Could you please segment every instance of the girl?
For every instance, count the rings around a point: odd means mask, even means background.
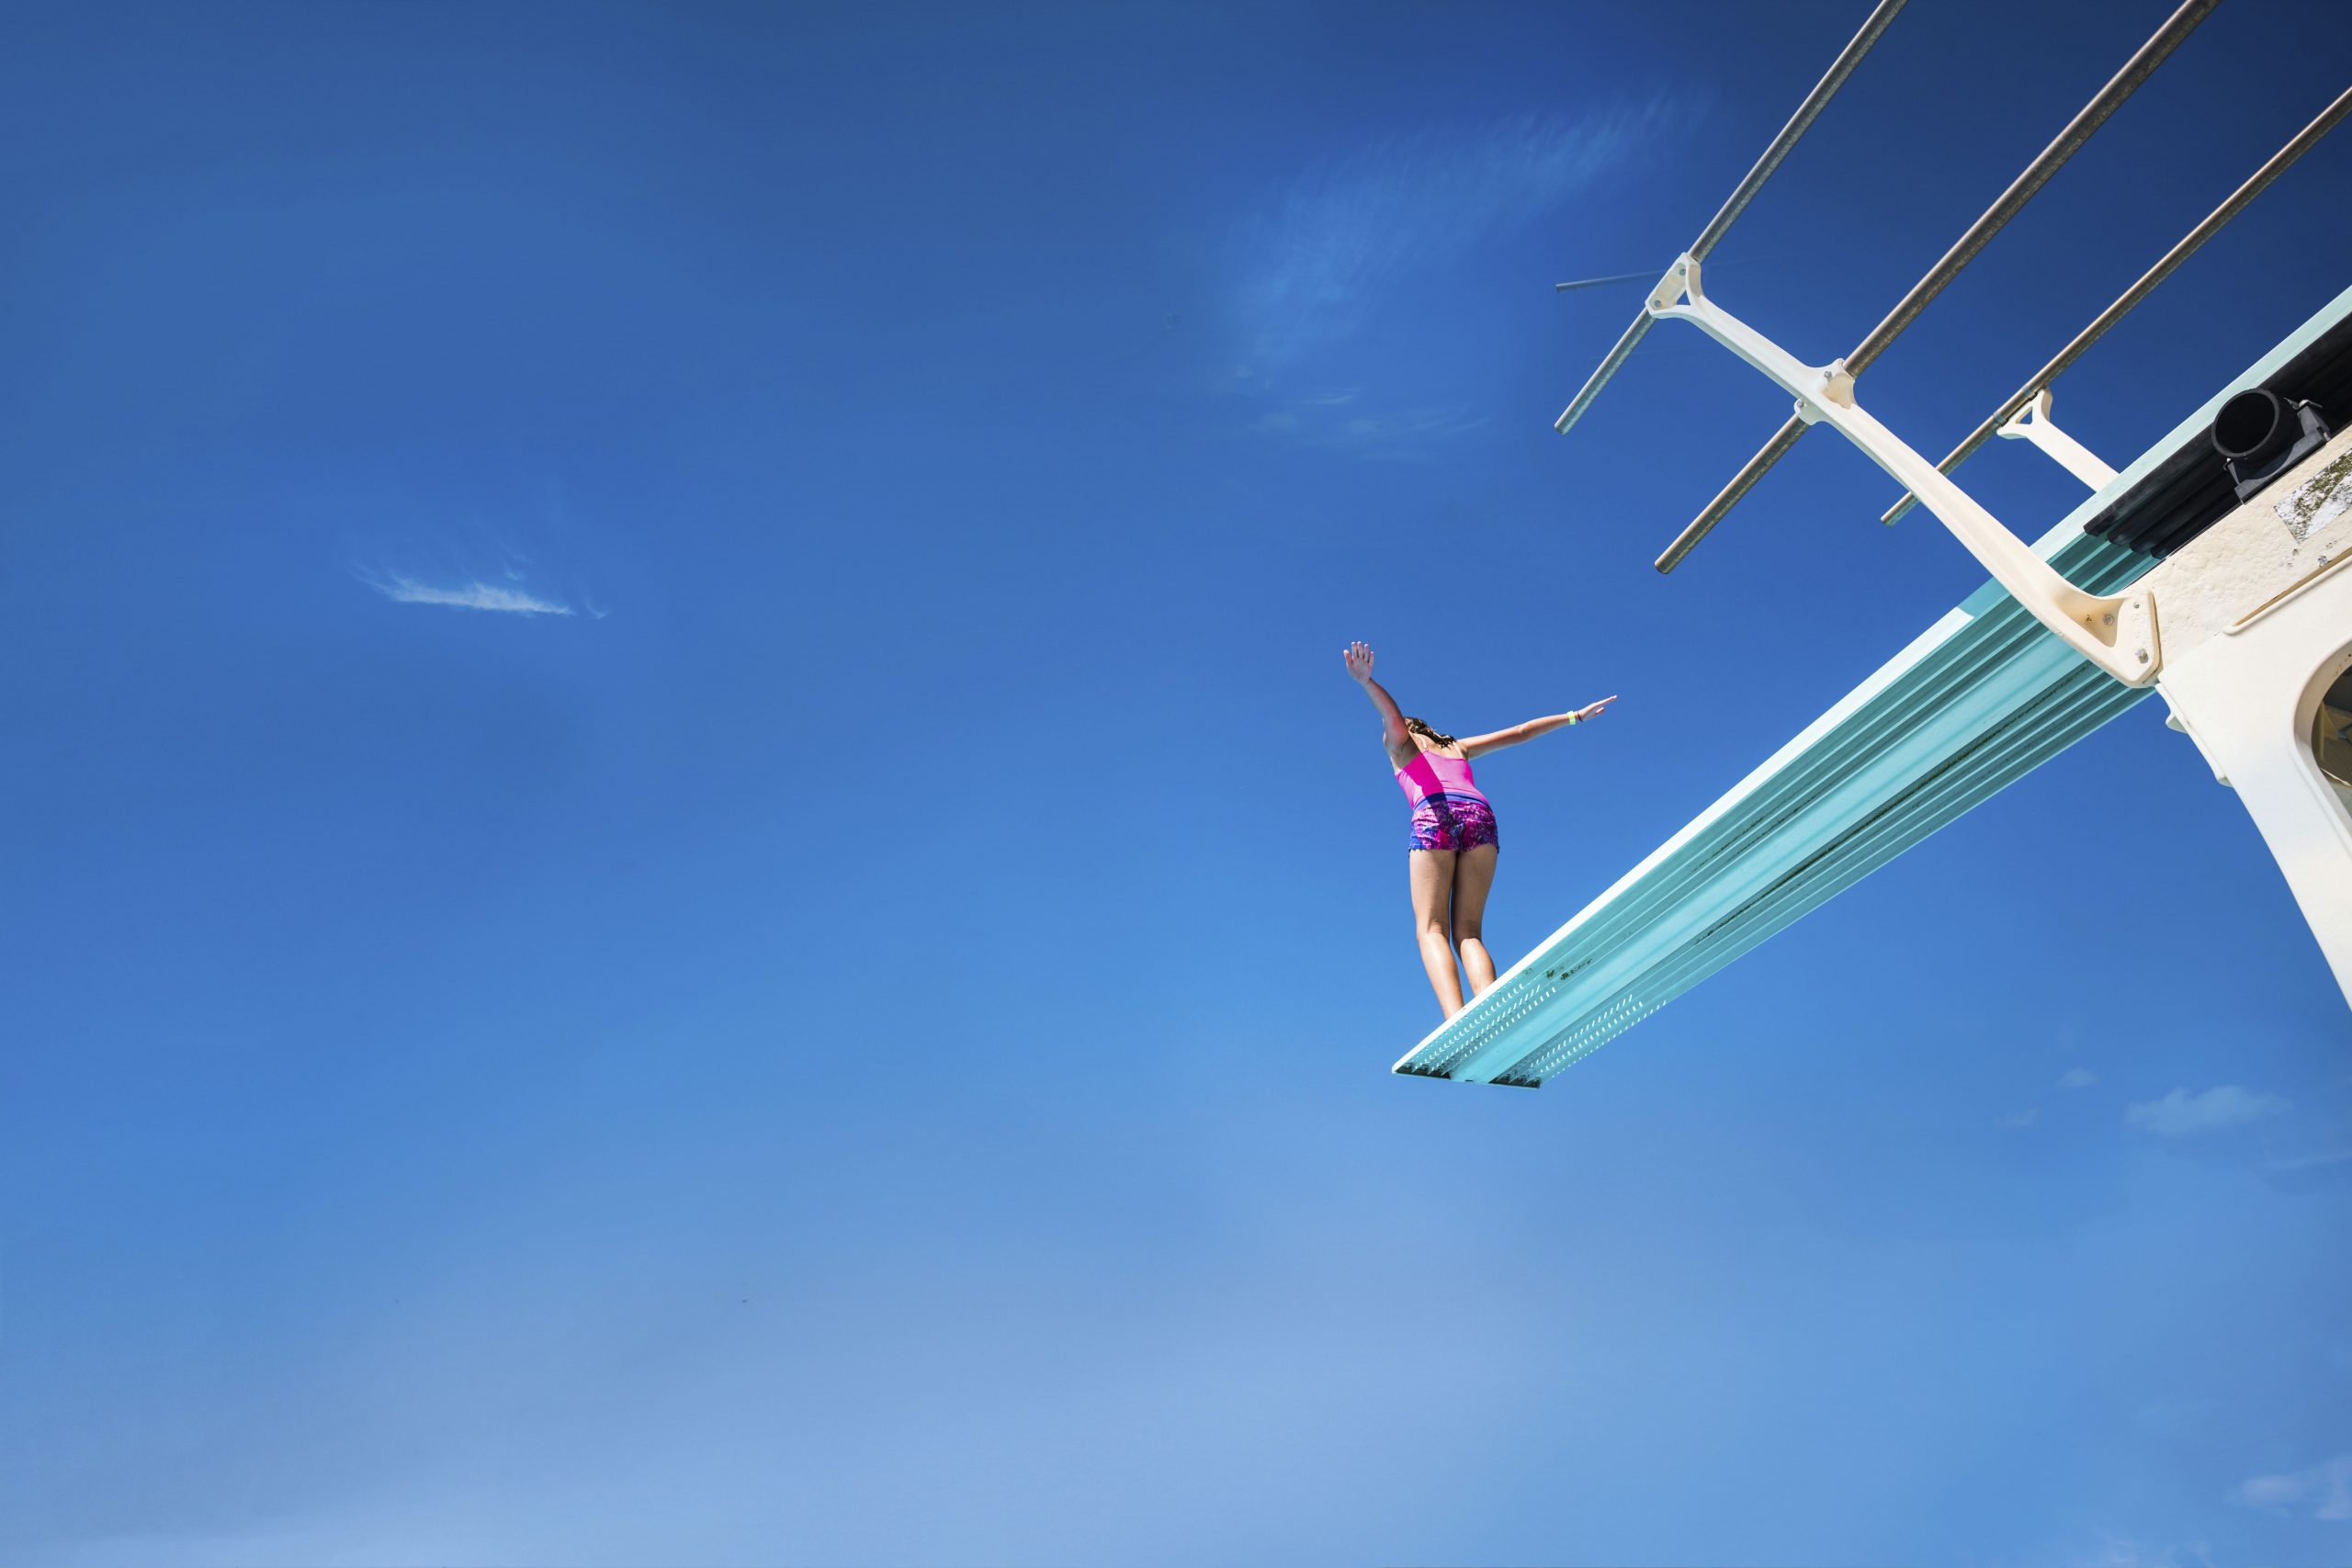
[[[1481,755],[1601,715],[1616,698],[1612,695],[1573,712],[1537,718],[1503,730],[1460,739],[1437,730],[1419,718],[1403,716],[1391,695],[1373,678],[1374,651],[1359,640],[1342,650],[1347,669],[1382,715],[1384,744],[1399,784],[1412,805],[1409,880],[1419,951],[1430,982],[1448,1018],[1463,1010],[1464,995],[1455,966],[1455,947],[1473,998],[1494,983],[1497,969],[1482,938],[1482,919],[1498,854],[1497,825],[1490,805],[1475,783],[1470,762]]]

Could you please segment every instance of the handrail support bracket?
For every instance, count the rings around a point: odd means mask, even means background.
[[[1997,427],[1994,434],[2000,438],[2025,440],[2096,492],[2118,478],[2118,471],[2054,423],[2051,419],[2052,391],[2046,385]]]
[[[2141,588],[2110,596],[2093,594],[2072,584],[1955,483],[1855,401],[1853,378],[1843,360],[1808,366],[1705,297],[1699,261],[1686,253],[1668,269],[1645,306],[1650,319],[1688,321],[1793,396],[1799,420],[1829,425],[1919,499],[2006,591],[2048,629],[2110,676],[2134,687],[2154,681],[2162,666],[2153,594]]]

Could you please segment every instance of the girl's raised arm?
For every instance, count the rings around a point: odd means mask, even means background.
[[[1343,659],[1350,674],[1364,691],[1382,716],[1384,744],[1392,753],[1413,748],[1399,708],[1391,695],[1373,677],[1374,651],[1359,639],[1343,649]]]
[[[1502,730],[1463,739],[1460,742],[1466,757],[1474,760],[1485,753],[1526,741],[1555,729],[1600,716],[1617,699],[1614,694],[1572,712],[1539,717]]]

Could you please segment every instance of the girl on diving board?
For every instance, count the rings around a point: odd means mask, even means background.
[[[1499,854],[1497,824],[1490,804],[1475,783],[1470,761],[1482,755],[1600,716],[1616,698],[1609,696],[1573,712],[1539,717],[1499,731],[1457,739],[1417,717],[1404,716],[1390,694],[1373,678],[1374,652],[1359,640],[1342,650],[1347,669],[1382,715],[1382,740],[1396,779],[1412,805],[1409,877],[1418,945],[1430,984],[1448,1018],[1464,1006],[1455,952],[1473,997],[1495,983],[1496,966],[1482,936],[1483,913]]]

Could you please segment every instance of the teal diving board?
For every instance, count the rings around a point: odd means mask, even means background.
[[[1398,1074],[1535,1088],[1755,946],[2154,693],[2112,680],[2046,630],[1996,583],[1986,582],[1607,890],[1394,1066]],[[2349,288],[2049,531],[2033,548],[2079,588],[2112,594],[2154,568],[2155,558],[2085,529],[2202,455],[2212,416],[2223,400],[2344,340],[2334,329],[2352,315]]]

